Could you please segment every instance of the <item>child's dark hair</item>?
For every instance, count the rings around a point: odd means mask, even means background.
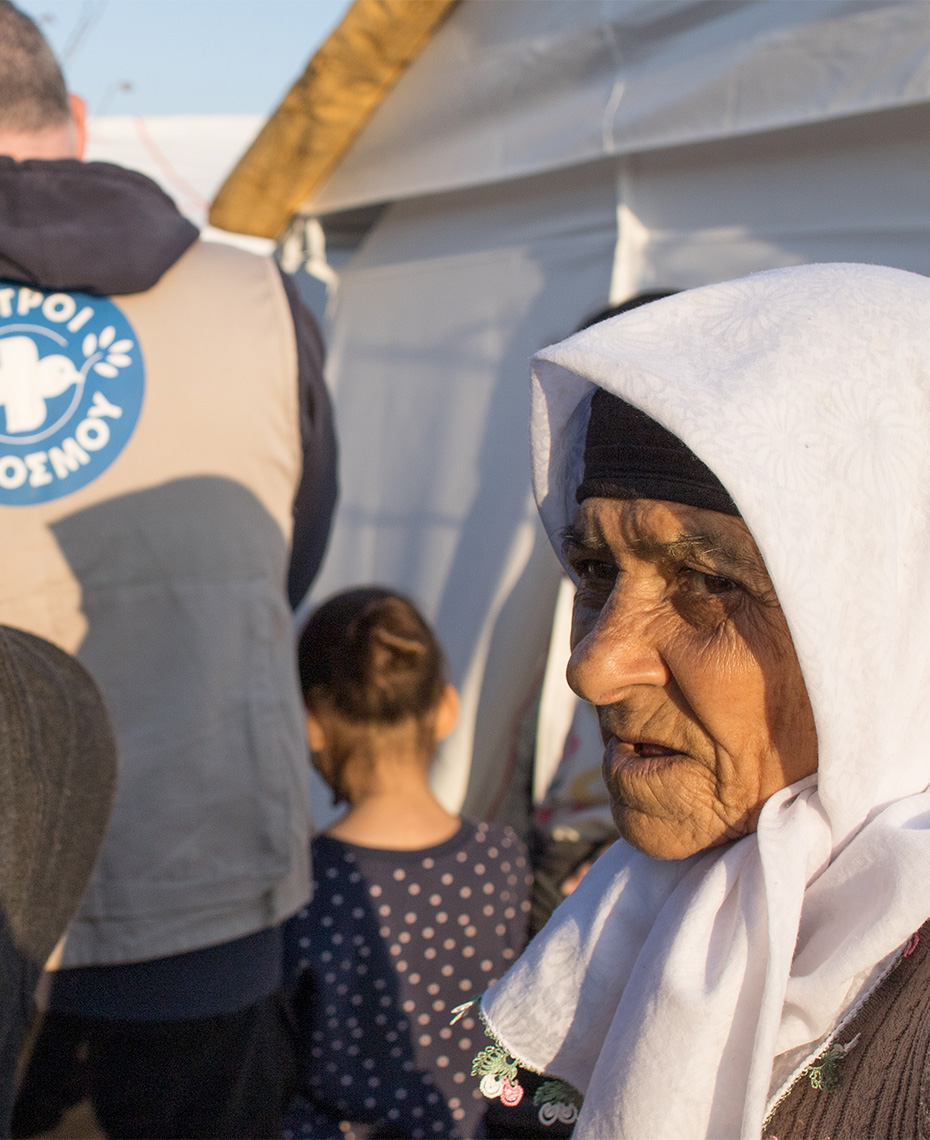
[[[446,685],[446,668],[441,646],[424,618],[408,599],[384,588],[372,586],[352,589],[330,598],[313,613],[298,643],[298,665],[302,691],[308,708],[317,702],[328,705],[345,718],[356,723],[395,724],[408,718],[421,719],[438,706]]]

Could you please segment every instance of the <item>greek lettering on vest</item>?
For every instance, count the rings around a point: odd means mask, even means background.
[[[28,506],[66,496],[96,480],[119,456],[135,431],[143,405],[145,370],[137,335],[126,317],[112,300],[79,293],[51,292],[0,282],[0,506]]]

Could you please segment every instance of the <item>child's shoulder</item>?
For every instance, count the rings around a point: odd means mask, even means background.
[[[480,846],[491,859],[504,858],[509,855],[519,858],[526,857],[526,846],[513,829],[508,825],[502,825],[463,818],[463,842]]]
[[[311,842],[311,856],[315,879],[341,880],[360,870],[368,877],[386,875],[402,881],[415,868],[421,875],[455,869],[450,865],[470,862],[496,864],[513,861],[519,869],[527,858],[525,845],[511,827],[463,817],[454,836],[432,847],[404,850],[359,846],[326,834],[317,835]]]
[[[325,832],[321,832],[312,837],[310,844],[311,852],[329,860],[336,859],[344,859],[351,851],[351,845],[331,836]]]
[[[315,879],[337,880],[351,875],[355,869],[355,856],[350,845],[322,833],[313,837],[310,843],[310,861]]]

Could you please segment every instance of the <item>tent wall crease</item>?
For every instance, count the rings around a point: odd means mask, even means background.
[[[669,287],[687,288],[771,268],[807,262],[852,261],[885,264],[930,276],[930,198],[927,193],[930,161],[927,108],[907,107],[835,122],[827,122],[749,138],[737,138],[618,159],[618,198],[621,232],[611,296],[618,300],[644,288]]]
[[[328,375],[332,384],[340,441],[340,502],[326,557],[312,596],[318,600],[353,583],[385,582],[413,596],[436,626],[449,655],[452,678],[462,691],[461,724],[445,745],[434,773],[436,789],[449,807],[481,816],[494,804],[512,768],[520,718],[541,678],[560,571],[536,516],[529,485],[527,360],[535,350],[572,332],[581,319],[602,306],[608,292],[616,242],[614,177],[610,162],[550,176],[391,204],[340,273],[339,290],[332,310]]]
[[[322,214],[355,206],[517,178],[597,159],[768,131],[930,101],[930,5],[907,0],[603,0],[463,0],[373,114],[345,156],[303,204],[307,212]]]
[[[356,0],[339,26],[321,47],[216,196],[210,216],[212,226],[274,239],[284,230],[292,214],[338,162],[381,101],[425,45],[457,0]]]

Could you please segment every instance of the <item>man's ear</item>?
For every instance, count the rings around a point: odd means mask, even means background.
[[[86,147],[86,118],[87,110],[85,101],[81,96],[69,93],[68,97],[71,113],[71,119],[74,136],[74,158],[83,159]]]
[[[439,703],[436,716],[436,738],[437,742],[442,740],[449,736],[455,727],[459,717],[460,705],[459,695],[456,688],[451,684],[447,684]]]

